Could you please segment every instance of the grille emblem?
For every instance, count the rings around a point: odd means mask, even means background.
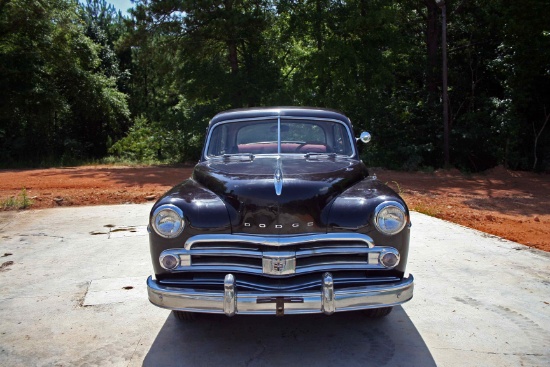
[[[278,271],[276,272],[280,272],[285,268],[286,262],[287,261],[282,262],[284,261],[279,260],[276,260],[272,261],[273,270]]]
[[[273,275],[281,275],[294,274],[296,267],[296,262],[295,253],[289,252],[285,252],[283,253],[264,253],[262,260],[263,273]]]

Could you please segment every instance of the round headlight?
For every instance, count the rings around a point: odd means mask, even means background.
[[[165,204],[167,205],[162,205],[155,210],[152,217],[152,226],[156,233],[165,238],[173,238],[179,235],[184,230],[185,222],[181,209],[171,204]]]
[[[377,229],[381,232],[387,235],[392,235],[401,231],[405,226],[407,222],[407,217],[405,209],[401,203],[389,201],[388,202],[384,202],[378,205],[375,210],[375,218],[374,222]]]
[[[380,260],[381,264],[387,268],[392,268],[396,266],[399,262],[400,258],[399,254],[396,250],[395,254],[394,252],[387,252],[382,254],[380,258]]]
[[[161,255],[160,259],[160,263],[163,268],[168,270],[172,270],[176,268],[179,264],[179,258],[174,255],[170,254],[165,254],[167,255]]]

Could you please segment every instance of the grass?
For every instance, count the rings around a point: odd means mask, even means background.
[[[436,217],[440,214],[440,210],[432,206],[421,203],[417,203],[410,206],[409,205],[409,209],[418,212],[432,217]]]
[[[26,209],[33,205],[33,201],[28,196],[25,188],[23,188],[20,193],[16,196],[9,197],[1,202],[2,209],[6,210],[7,209]]]
[[[411,203],[411,199],[404,191],[400,184],[396,181],[389,181],[384,183],[394,188],[400,196],[403,196],[405,200],[408,204],[409,209],[432,217],[437,217],[442,213],[437,207],[421,202],[415,202]]]
[[[391,181],[389,182],[385,182],[385,186],[386,185],[390,186],[389,185],[391,182],[394,186],[395,184],[396,189],[398,194],[401,195],[403,194],[403,191],[401,187],[397,181]]]
[[[168,165],[180,163],[174,160],[164,159],[165,160],[155,159],[144,159],[140,160],[111,156],[107,156],[99,159],[67,159],[61,158],[57,159],[51,158],[45,158],[39,161],[27,161],[23,160],[19,161],[0,162],[0,169],[39,169],[54,168],[71,167],[84,166],[107,165],[138,166],[147,166]]]
[[[172,160],[147,159],[137,160],[126,158],[112,156],[108,156],[87,165],[101,164],[106,165],[113,165],[136,166],[146,166],[167,165],[178,163]]]

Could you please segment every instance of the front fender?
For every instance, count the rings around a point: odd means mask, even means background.
[[[378,180],[374,177],[370,176],[346,190],[334,200],[330,210],[328,223],[329,229],[347,229],[358,230],[373,224],[373,219],[374,211],[377,205],[385,201],[395,201],[403,205],[408,216],[408,210],[406,205],[402,198],[393,190]]]
[[[157,201],[151,211],[150,217],[156,208],[164,204],[173,204],[180,208],[183,212],[190,230],[194,230],[201,229],[204,234],[204,230],[230,228],[230,224],[228,212],[225,204],[221,198],[211,191],[192,179],[188,179],[173,188]]]
[[[187,225],[181,235],[175,238],[163,238],[150,228],[149,235],[150,249],[152,260],[156,274],[164,273],[166,271],[160,267],[158,259],[162,251],[173,248],[183,248],[187,239],[197,234],[214,233],[231,233],[231,225],[229,215],[225,204],[222,199],[212,192],[192,179],[188,179],[170,190],[159,199],[154,205],[150,213],[149,222],[151,222],[152,215],[159,206],[166,204],[171,204],[177,206],[182,210]]]
[[[328,222],[328,232],[347,232],[352,231],[367,234],[374,240],[375,245],[380,246],[390,246],[395,248],[400,252],[401,260],[396,270],[404,272],[408,256],[410,232],[410,218],[407,206],[401,197],[393,190],[378,180],[374,177],[368,177],[345,191],[334,200],[330,210]],[[404,229],[400,232],[394,235],[386,235],[378,231],[374,224],[374,216],[375,208],[384,201],[395,201],[403,205],[406,211],[408,222]]]

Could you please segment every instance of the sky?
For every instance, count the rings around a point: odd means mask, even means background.
[[[133,7],[133,5],[130,0],[108,0],[106,1],[110,3],[113,5],[125,15],[127,14],[127,9]]]

